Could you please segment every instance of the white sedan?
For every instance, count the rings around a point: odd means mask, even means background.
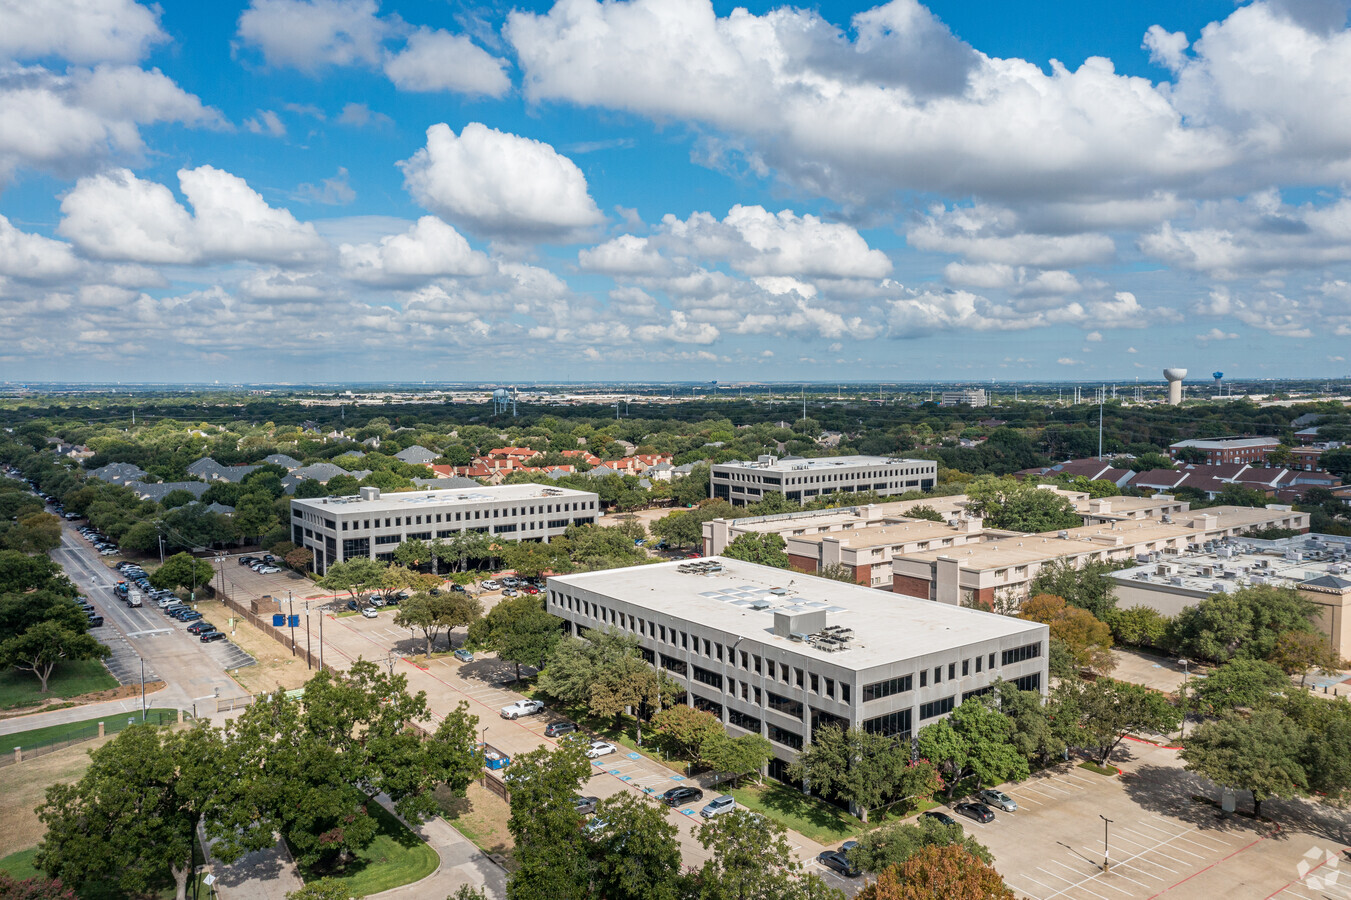
[[[379,615],[376,609],[370,607],[366,607],[361,610],[362,616],[368,618],[375,618]]]
[[[618,752],[618,748],[615,744],[605,741],[598,740],[591,743],[586,751],[586,755],[588,759],[595,759]]]

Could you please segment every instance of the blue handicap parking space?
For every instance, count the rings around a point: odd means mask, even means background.
[[[630,753],[626,756],[631,760],[637,760],[641,758],[639,753]]]
[[[676,775],[672,775],[670,780],[679,781],[684,780],[684,776]]]
[[[682,814],[688,816],[693,816],[693,810],[687,809],[683,809],[685,810],[681,810]]]
[[[654,793],[654,789],[652,787],[644,786],[643,785],[642,790],[645,793],[650,794]]]
[[[632,780],[631,777],[632,776],[625,775],[621,776],[620,776],[622,781],[623,781],[627,782]]]
[[[605,763],[601,761],[593,761],[593,765],[599,768],[604,769]]]
[[[618,776],[620,773],[618,769],[611,769],[613,770],[609,770],[609,774],[613,775],[614,776]]]

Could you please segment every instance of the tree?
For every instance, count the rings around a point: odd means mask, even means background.
[[[1344,663],[1331,648],[1327,639],[1323,635],[1305,631],[1289,631],[1280,635],[1269,658],[1270,662],[1277,666],[1288,675],[1300,674],[1300,687],[1304,688],[1308,673],[1312,668],[1326,671],[1340,669]]]
[[[1171,619],[1154,609],[1144,606],[1139,606],[1126,609],[1114,608],[1107,610],[1103,619],[1108,625],[1116,642],[1130,646],[1163,649],[1167,647]]]
[[[289,567],[297,571],[303,571],[309,568],[313,561],[314,555],[312,551],[306,548],[299,547],[285,554],[284,561]]]
[[[547,573],[560,574],[570,571],[571,567],[566,546],[560,543],[546,543],[531,541],[519,541],[506,544],[502,550],[502,559],[505,566],[514,570],[517,576],[528,579],[535,579]]]
[[[785,551],[786,543],[781,535],[771,532],[748,532],[738,536],[729,543],[722,553],[724,557],[785,569],[789,567],[789,559]]]
[[[651,523],[651,530],[653,535],[665,541],[670,545],[680,547],[692,547],[701,546],[703,542],[703,524],[714,519],[736,517],[739,513],[733,505],[724,500],[707,500],[707,482],[705,482],[705,489],[695,509],[674,512]],[[681,485],[680,490],[684,490],[684,481],[677,483]]]
[[[409,695],[405,675],[389,675],[375,663],[358,658],[345,673],[318,673],[306,684],[303,704],[296,704],[279,691],[253,704],[233,722],[227,745],[228,770],[250,773],[248,789],[261,818],[285,837],[303,866],[328,865],[373,841],[378,827],[367,809],[379,793],[388,795],[398,813],[413,824],[439,811],[432,791],[443,784],[461,796],[471,778],[481,769],[482,759],[474,755],[477,721],[463,704],[446,716],[427,740],[409,725],[430,720],[424,692]]]
[[[1057,698],[1060,715],[1077,723],[1078,746],[1094,749],[1100,764],[1106,765],[1111,753],[1128,734],[1141,731],[1162,734],[1170,732],[1180,722],[1180,712],[1163,695],[1142,686],[1099,677],[1093,682],[1062,682]]]
[[[129,893],[149,893],[172,881],[178,900],[184,900],[199,826],[218,841],[212,851],[222,862],[231,862],[248,851],[270,846],[275,839],[269,826],[252,818],[253,802],[244,785],[247,774],[230,768],[221,732],[202,723],[179,732],[148,725],[130,725],[116,739],[90,753],[90,766],[77,783],[52,785],[37,813],[48,829],[34,861],[39,868],[74,885],[110,883]]]
[[[1020,755],[1030,760],[1040,760],[1044,762],[1062,755],[1066,748],[1066,742],[1054,726],[1053,718],[1058,712],[1053,700],[1050,707],[1045,703],[1039,691],[1020,690],[1015,683],[999,680],[993,685],[998,710],[1008,718],[1012,726],[1011,743]]]
[[[817,876],[804,874],[802,864],[797,861],[787,840],[785,828],[776,821],[737,809],[708,820],[699,828],[698,837],[701,845],[712,854],[698,873],[699,900],[843,900],[843,893],[828,887]]]
[[[520,680],[520,666],[525,665],[538,669],[544,665],[562,637],[560,620],[544,610],[543,595],[523,595],[502,600],[483,617],[471,623],[468,638],[471,645],[496,651],[499,657],[514,663],[516,681]]]
[[[848,854],[849,862],[866,872],[880,872],[903,864],[925,847],[959,845],[982,862],[989,863],[994,860],[988,849],[966,834],[959,824],[944,824],[936,818],[924,816],[912,823],[896,823],[862,833]]]
[[[1322,467],[1328,472],[1339,477],[1344,481],[1351,481],[1351,448],[1342,448],[1327,451],[1320,455],[1319,460]]]
[[[119,549],[124,552],[135,553],[148,553],[158,546],[159,532],[155,525],[150,522],[137,522],[129,527],[122,535],[118,542]]]
[[[752,773],[758,774],[773,757],[773,749],[769,741],[759,734],[748,734],[734,737],[724,734],[714,736],[700,747],[701,760],[715,771],[731,774],[734,785],[742,776]]]
[[[399,627],[421,632],[425,640],[425,654],[429,659],[436,638],[440,633],[457,627],[471,625],[482,616],[482,607],[478,600],[460,592],[448,592],[436,595],[420,591],[402,602],[394,615],[394,624]]]
[[[1219,667],[1203,679],[1196,679],[1193,692],[1198,708],[1212,715],[1239,708],[1252,708],[1269,703],[1291,690],[1290,678],[1273,664],[1260,660],[1234,658]]]
[[[1040,569],[1030,586],[1030,595],[1047,594],[1062,598],[1071,606],[1086,610],[1099,620],[1103,620],[1116,605],[1114,590],[1115,583],[1105,575],[1122,567],[1119,563],[1104,561],[1087,561],[1081,568],[1069,559],[1057,559]]]
[[[877,807],[892,796],[910,760],[910,747],[889,737],[854,728],[844,730],[835,726],[826,726],[815,729],[811,745],[799,752],[797,760],[787,768],[790,780],[807,782],[812,789],[826,796],[840,799],[859,809],[861,818],[866,822],[868,809]]]
[[[929,505],[916,505],[904,511],[903,515],[909,518],[919,519],[936,522],[944,522],[945,518],[942,514]]]
[[[1206,598],[1196,605],[1184,608],[1174,620],[1172,641],[1179,652],[1190,657],[1223,662],[1236,655],[1259,659],[1269,658],[1275,650],[1278,639],[1289,631],[1314,633],[1318,607],[1293,588],[1251,584],[1233,593],[1217,593]]]
[[[554,752],[541,748],[517,756],[511,767],[511,817],[507,825],[515,841],[514,855],[519,867],[508,877],[507,892],[509,900],[583,900],[591,896],[591,856],[581,827],[583,818],[571,801],[590,774],[591,767],[582,750],[583,741],[564,740]]]
[[[0,642],[0,664],[33,673],[40,681],[40,693],[47,693],[49,680],[53,671],[60,662],[103,658],[111,654],[110,649],[88,634],[72,630],[54,621],[43,621],[32,626],[22,633]]]
[[[1189,736],[1181,753],[1187,768],[1219,784],[1250,791],[1253,799],[1255,816],[1260,816],[1261,801],[1273,796],[1295,797],[1307,794],[1309,787],[1308,776],[1301,762],[1308,736],[1300,726],[1286,718],[1281,710],[1271,707],[1255,709],[1249,718],[1228,712],[1219,719],[1203,723]]]
[[[272,495],[264,492],[242,494],[235,506],[233,520],[236,531],[242,537],[259,537],[277,526],[278,522]]]
[[[595,896],[643,900],[675,900],[682,895],[681,851],[677,838],[679,830],[668,821],[664,810],[651,801],[626,792],[603,799],[598,805],[593,821],[601,823],[589,836],[592,866],[592,885]]]
[[[386,563],[366,557],[355,557],[329,566],[327,572],[318,582],[320,586],[336,592],[345,591],[360,604],[364,603],[368,594],[379,588],[386,568]]]
[[[148,577],[150,581],[156,588],[169,589],[182,587],[193,589],[210,583],[214,574],[214,569],[209,561],[195,558],[189,552],[181,552],[166,559],[164,563]]]
[[[5,544],[7,548],[30,554],[44,554],[60,546],[62,533],[60,521],[56,516],[43,512],[35,512],[20,518],[15,526],[5,533]]]
[[[826,579],[847,583],[856,583],[856,577],[854,569],[843,564],[828,564],[809,574]]]
[[[883,871],[877,881],[868,885],[856,895],[857,900],[930,900],[937,897],[946,900],[1016,900],[1016,894],[1008,888],[995,870],[959,845],[937,846],[925,846],[914,854],[903,865]]]
[[[1067,497],[1025,482],[1020,482],[1008,477],[1003,478],[987,475],[978,478],[967,486],[968,511],[983,518],[987,527],[1027,532],[1041,532],[1082,526],[1083,521]]]
[[[933,762],[944,774],[948,796],[952,796],[959,782],[969,775],[977,777],[981,782],[995,784],[1026,777],[1029,771],[1028,761],[1013,745],[1014,726],[1011,720],[980,697],[972,697],[963,702],[950,717],[921,728],[918,735],[920,755]]]
[[[711,740],[726,736],[725,728],[716,716],[709,712],[683,704],[679,704],[657,713],[651,720],[651,729],[656,734],[659,745],[668,756],[692,762],[701,759],[702,748]]]
[[[1051,639],[1062,643],[1069,653],[1075,667],[1104,674],[1112,669],[1115,664],[1110,653],[1112,642],[1110,628],[1085,609],[1069,606],[1063,598],[1047,594],[1038,594],[1023,604],[1020,618],[1048,624]]]
[[[426,542],[419,539],[412,539],[401,542],[393,552],[394,560],[402,566],[413,569],[432,561],[433,555],[430,547]]]

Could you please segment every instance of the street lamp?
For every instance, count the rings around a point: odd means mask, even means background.
[[[1187,711],[1187,691],[1190,660],[1184,658],[1178,661],[1184,669],[1184,683],[1182,687],[1182,716],[1180,738],[1185,739],[1185,730]]]
[[[1107,819],[1104,815],[1099,814],[1100,818],[1104,821],[1104,861],[1102,867],[1103,872],[1107,873],[1109,869],[1108,834],[1108,827],[1114,820]]]

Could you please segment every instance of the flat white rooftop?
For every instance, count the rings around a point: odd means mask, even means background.
[[[889,457],[853,455],[843,456],[809,458],[799,457],[775,458],[771,461],[748,460],[732,461],[716,464],[721,467],[737,467],[776,472],[815,471],[828,471],[837,468],[894,465],[913,462],[917,464],[936,465],[932,460],[912,460]]]
[[[1025,635],[1029,642],[1045,631],[1045,625],[966,608],[958,607],[721,557],[701,561],[722,564],[721,572],[709,575],[680,572],[681,561],[553,577],[549,579],[550,588],[572,586],[643,609],[769,645],[778,645],[800,655],[859,670],[994,640]],[[774,634],[775,611],[827,611],[827,625],[853,629],[853,637],[846,650],[830,652]]]
[[[292,500],[293,506],[300,506],[321,512],[370,512],[456,504],[492,503],[530,501],[569,501],[594,498],[593,493],[566,488],[535,484],[505,485],[387,493],[381,492],[371,500],[360,495]]]

